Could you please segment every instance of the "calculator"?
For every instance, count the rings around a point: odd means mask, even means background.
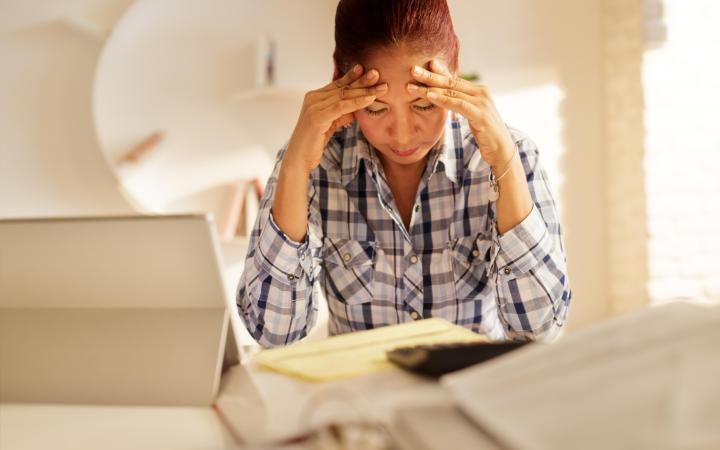
[[[442,375],[468,367],[494,358],[529,344],[528,342],[504,341],[502,342],[468,342],[458,343],[421,345],[406,347],[400,347],[386,352],[388,359],[395,364],[404,369],[423,375],[436,378]]]

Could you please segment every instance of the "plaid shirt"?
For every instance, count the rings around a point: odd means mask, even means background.
[[[329,331],[332,335],[437,316],[494,339],[551,339],[566,319],[571,297],[558,215],[534,143],[519,131],[510,130],[520,152],[534,206],[528,218],[501,236],[496,229],[495,204],[488,199],[490,166],[483,161],[466,119],[452,120],[449,114],[443,137],[431,152],[418,191],[409,228],[404,226],[375,150],[370,146],[357,125],[337,131],[327,145],[321,161],[308,180],[308,233],[304,243],[293,242],[281,231],[272,218],[271,207],[284,148],[279,152],[275,168],[270,178],[250,240],[249,249],[237,292],[237,305],[249,333],[264,347],[284,345],[303,338],[316,322],[320,290],[325,295],[329,310]]]

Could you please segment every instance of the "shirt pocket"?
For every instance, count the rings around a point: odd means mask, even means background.
[[[333,238],[325,238],[323,245],[323,257],[328,299],[333,298],[344,304],[353,305],[371,302],[373,298],[373,280],[376,243],[372,242]]]
[[[486,270],[489,262],[491,247],[491,240],[482,238],[482,235],[469,236],[461,237],[454,241],[451,250],[453,268],[453,272],[456,288],[456,294],[459,300],[481,299],[485,290],[488,285],[488,276]]]

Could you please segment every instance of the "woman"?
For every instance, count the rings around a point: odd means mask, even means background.
[[[493,339],[550,339],[558,332],[566,317],[571,297],[558,217],[534,143],[519,131],[507,127],[495,108],[487,87],[458,78],[458,43],[445,0],[339,0],[335,23],[334,82],[306,94],[296,127],[287,145],[280,151],[262,203],[237,293],[237,306],[251,335],[264,347],[284,345],[304,337],[316,322],[319,291],[323,290],[329,306],[329,331],[331,335],[438,316]]]

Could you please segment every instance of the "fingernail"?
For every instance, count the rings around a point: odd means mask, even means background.
[[[420,67],[416,66],[414,66],[413,71],[413,73],[417,75],[421,74],[421,70]]]
[[[443,65],[441,64],[439,60],[435,59],[433,59],[433,62],[435,66],[439,69],[443,69]]]
[[[418,88],[418,86],[414,84],[410,83],[407,84],[407,89],[410,91],[416,91]]]
[[[368,79],[372,79],[376,77],[377,75],[377,71],[373,70],[372,70],[367,74],[366,78]]]
[[[427,97],[432,100],[434,100],[438,98],[438,95],[436,93],[432,92],[428,92]]]
[[[353,72],[355,73],[359,73],[361,70],[361,66],[358,64],[356,64],[353,68]]]
[[[388,85],[385,83],[382,84],[377,86],[377,90],[382,91],[384,91],[388,89]]]

